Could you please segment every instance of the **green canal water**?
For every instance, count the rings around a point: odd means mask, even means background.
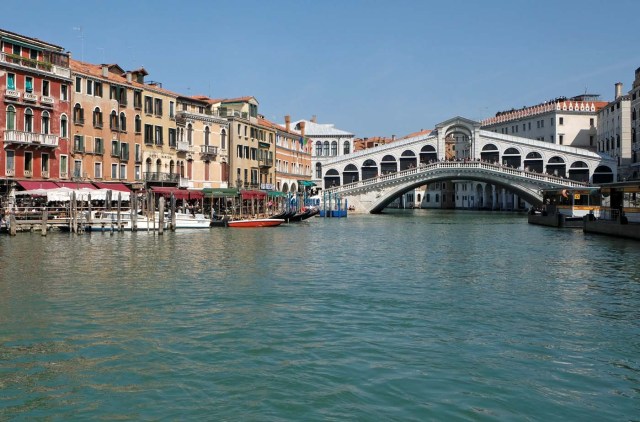
[[[17,235],[0,237],[0,420],[84,420],[88,419],[277,421],[350,420],[623,421],[640,419],[640,244],[636,242],[528,225],[524,215],[416,210],[309,222],[265,229],[216,229],[154,235],[149,233]]]

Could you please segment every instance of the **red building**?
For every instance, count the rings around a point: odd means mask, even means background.
[[[0,156],[0,194],[8,192],[12,184],[16,182],[26,188],[46,187],[48,181],[52,181],[69,178],[69,150],[68,145],[71,91],[71,73],[69,67],[69,54],[61,47],[39,40],[0,29],[0,99],[2,103],[0,115],[0,137],[3,143],[3,150]]]

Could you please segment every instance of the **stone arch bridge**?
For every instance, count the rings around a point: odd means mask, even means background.
[[[542,189],[575,188],[614,181],[616,177],[617,163],[612,157],[585,149],[560,145],[481,130],[479,123],[461,117],[457,117],[437,125],[434,131],[399,140],[392,143],[334,158],[316,166],[316,181],[322,184],[326,197],[340,196],[347,199],[360,210],[374,213],[379,212],[399,196],[425,184],[442,181],[478,181],[493,187],[494,196],[496,187],[516,194],[534,206],[542,203]]]

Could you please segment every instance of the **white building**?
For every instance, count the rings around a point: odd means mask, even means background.
[[[631,160],[630,167],[632,179],[640,179],[640,141],[639,137],[640,129],[640,68],[635,69],[635,77],[632,89],[629,93],[631,100],[630,109],[631,107],[631,129],[630,133],[631,141]]]
[[[622,83],[615,83],[615,99],[598,112],[597,140],[598,138],[597,147],[599,152],[603,152],[617,159],[618,171],[618,177],[620,180],[631,178],[632,174],[632,136],[631,119],[632,115],[631,110],[631,95],[622,95]]]

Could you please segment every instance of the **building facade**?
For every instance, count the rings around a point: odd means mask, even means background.
[[[632,90],[628,93],[631,97],[631,166],[631,175],[632,179],[640,179],[640,98],[640,68],[635,69],[635,75]]]
[[[613,101],[609,103],[598,112],[598,119],[597,134],[598,142],[597,146],[599,152],[603,152],[613,157],[617,160],[619,181],[632,178],[632,159],[631,112],[631,95],[622,95],[623,83],[615,83],[615,96]]]
[[[0,100],[4,109],[0,116],[0,133],[4,149],[0,157],[0,193],[7,193],[15,181],[44,181],[50,179],[67,179],[69,175],[69,124],[71,91],[71,73],[69,67],[69,54],[61,47],[39,40],[0,29]]]
[[[304,131],[296,133],[291,130],[290,116],[285,116],[285,127],[269,122],[276,131],[276,161],[275,165],[276,175],[276,183],[275,190],[287,193],[292,193],[304,190],[304,185],[311,183],[311,154],[309,150],[311,145],[309,141],[305,136]]]

